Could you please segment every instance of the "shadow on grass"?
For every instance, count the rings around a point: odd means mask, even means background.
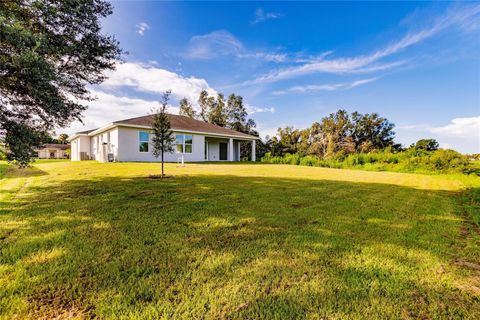
[[[0,163],[0,179],[4,179],[24,177],[47,175],[48,173],[42,170],[37,167],[31,166],[33,167],[20,168],[12,164],[12,165],[5,163]]]
[[[51,317],[68,315],[106,318],[131,317],[230,318],[303,318],[312,316],[343,318],[368,317],[404,318],[473,317],[480,313],[479,296],[473,283],[470,287],[462,285],[471,280],[471,273],[452,264],[453,258],[466,248],[458,237],[463,217],[458,214],[457,194],[444,191],[432,191],[380,184],[274,178],[226,176],[179,176],[174,179],[152,180],[145,177],[131,178],[108,177],[94,180],[74,180],[29,188],[29,193],[14,203],[4,202],[0,208],[1,255],[0,281],[7,284],[0,292],[0,308],[6,316],[23,315]]]

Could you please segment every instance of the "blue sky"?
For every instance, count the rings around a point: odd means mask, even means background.
[[[78,122],[72,125],[69,132],[99,126],[114,120],[147,114],[163,90],[172,89],[174,95],[171,111],[175,112],[178,99],[185,96],[194,102],[202,89],[226,94],[235,93],[243,96],[262,136],[275,134],[277,128],[288,125],[303,128],[340,108],[364,113],[377,112],[396,124],[397,140],[406,146],[420,138],[435,137],[442,146],[465,152],[480,152],[480,3],[385,2],[381,3],[363,2],[239,2],[191,2],[123,1],[114,3],[114,14],[104,21],[104,31],[115,36],[129,53],[105,83],[91,90],[99,99],[91,104],[82,127]]]

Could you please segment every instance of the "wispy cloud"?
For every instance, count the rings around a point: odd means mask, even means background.
[[[279,53],[248,50],[237,38],[227,31],[223,30],[218,30],[207,34],[193,36],[189,42],[186,57],[194,59],[213,59],[222,56],[233,56],[240,59],[258,59],[271,62],[282,62],[286,60],[288,56]]]
[[[468,6],[456,7],[447,11],[443,16],[439,17],[433,21],[430,26],[407,34],[399,40],[388,45],[383,48],[368,55],[331,59],[326,59],[322,56],[318,60],[305,63],[299,66],[295,66],[275,71],[245,82],[244,85],[274,82],[281,80],[293,78],[308,74],[319,73],[345,74],[364,73],[391,69],[405,63],[405,61],[381,62],[382,59],[388,57],[423,41],[437,34],[448,27],[457,26],[467,29],[477,25],[476,20],[480,18],[480,5],[466,5]]]
[[[137,31],[137,33],[141,36],[143,36],[145,32],[146,31],[150,29],[150,26],[145,22],[141,22],[136,25]]]
[[[275,95],[283,95],[289,93],[305,93],[321,91],[325,91],[346,90],[351,89],[377,80],[379,78],[370,78],[366,79],[362,79],[347,83],[322,84],[301,86],[297,86],[291,87],[285,90],[274,91],[272,94]]]
[[[263,113],[275,113],[275,108],[273,107],[258,107],[247,104],[246,106],[246,110],[248,114]]]
[[[284,15],[280,13],[276,12],[265,12],[262,8],[258,8],[255,12],[255,15],[254,20],[251,21],[251,24],[255,24],[266,21],[266,20],[277,19],[283,17]]]

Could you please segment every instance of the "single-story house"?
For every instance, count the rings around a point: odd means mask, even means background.
[[[116,161],[125,162],[156,162],[162,159],[154,157],[151,143],[152,135],[152,127],[153,116],[149,115],[124,120],[116,121],[96,129],[76,133],[68,139],[71,143],[71,161],[86,160],[96,160],[102,162]],[[255,161],[255,143],[258,137],[183,116],[168,114],[172,130],[175,137],[175,151],[164,155],[165,162],[177,162],[181,159],[186,162],[215,161],[240,161],[240,142],[246,141],[251,143],[252,153],[252,161]]]
[[[41,146],[41,147],[35,149],[38,155],[39,160],[40,159],[67,159],[68,157],[67,150],[71,148],[69,144],[57,144],[49,143],[51,144],[46,144]]]

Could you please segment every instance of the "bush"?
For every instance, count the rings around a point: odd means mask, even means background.
[[[303,156],[299,154],[286,154],[283,156],[272,156],[268,153],[260,160],[263,162],[278,164],[286,164],[334,168],[360,168],[365,170],[384,171],[413,172],[427,172],[442,173],[451,172],[470,173],[475,172],[475,168],[469,161],[467,157],[455,151],[451,150],[440,149],[433,151],[412,148],[405,151],[395,152],[390,148],[381,151],[365,153],[357,153],[346,155],[342,152],[338,152],[333,159],[322,159],[311,155]]]
[[[433,153],[429,158],[429,163],[435,170],[442,171],[448,171],[458,169],[462,170],[467,168],[469,164],[469,161],[467,157],[453,150],[448,150],[440,149],[433,152]]]
[[[314,156],[306,156],[300,159],[300,165],[307,166],[321,166],[320,163],[321,160]]]

